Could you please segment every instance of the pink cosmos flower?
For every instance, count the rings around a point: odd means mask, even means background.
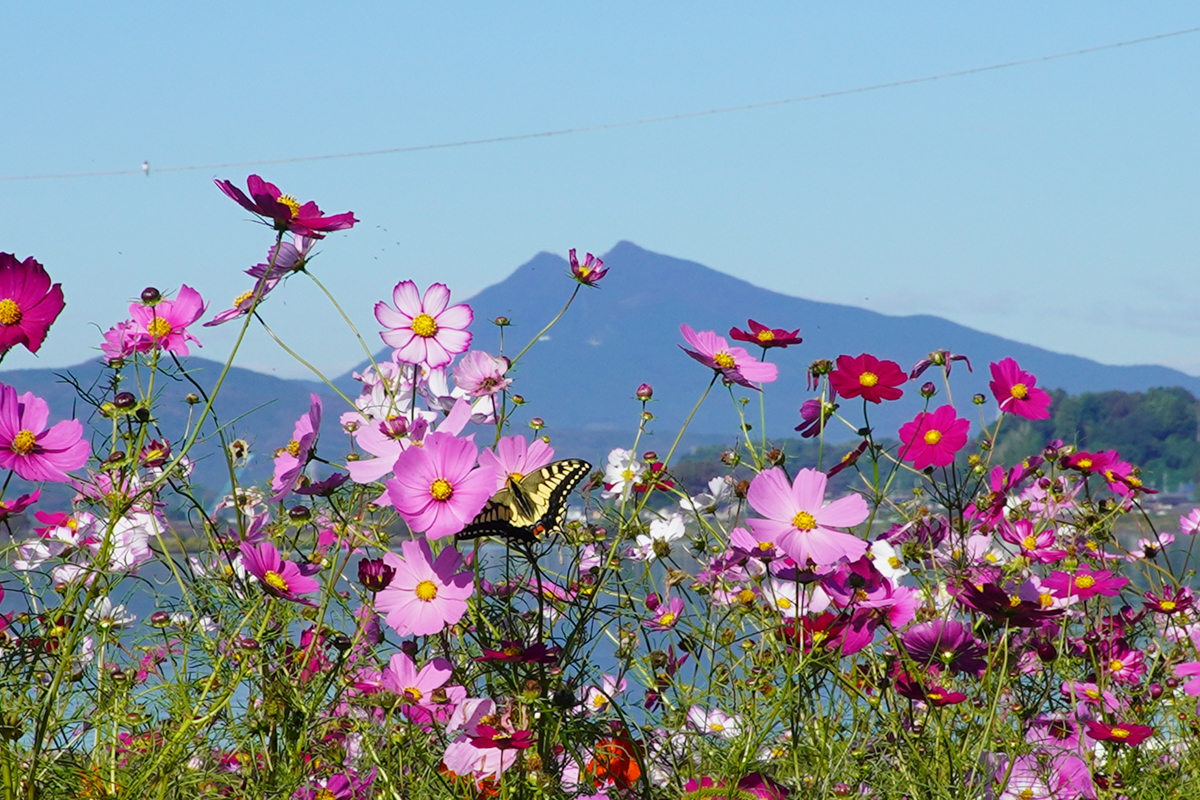
[[[1180,678],[1191,678],[1183,683],[1181,687],[1186,694],[1193,696],[1200,696],[1200,661],[1183,662],[1175,667],[1175,675]]]
[[[1002,411],[1033,420],[1049,418],[1050,395],[1043,390],[1036,388],[1036,379],[1031,373],[1021,370],[1014,358],[1006,358],[1000,362],[990,364],[993,380],[988,383]]]
[[[678,623],[684,612],[684,603],[680,597],[676,596],[670,598],[655,609],[653,618],[642,622],[643,626],[649,630],[659,632],[670,630]]]
[[[391,583],[376,595],[375,607],[385,618],[386,623],[402,636],[435,634],[458,622],[467,612],[467,600],[474,592],[473,574],[469,571],[456,572],[462,562],[461,554],[453,547],[445,547],[434,561],[428,541],[418,540],[401,542],[402,558],[390,553],[384,555],[384,562],[396,571]]]
[[[569,260],[572,276],[581,284],[588,286],[595,286],[606,274],[608,270],[603,268],[604,261],[595,257],[590,253],[586,254],[583,264],[581,265],[576,254],[576,249],[572,248],[569,252]]]
[[[138,351],[144,336],[138,332],[138,325],[131,320],[127,320],[119,323],[105,332],[103,341],[100,348],[107,362],[111,362],[128,359]]]
[[[899,387],[907,380],[907,376],[896,362],[879,359],[869,354],[862,354],[857,357],[842,355],[837,360],[837,369],[829,374],[830,384],[841,397],[848,399],[862,396],[867,401],[878,404],[885,400],[896,400],[902,396],[903,392]]]
[[[1145,655],[1142,651],[1129,649],[1120,642],[1111,643],[1101,642],[1100,657],[1101,666],[1109,675],[1114,682],[1133,685],[1138,684],[1146,673]]]
[[[493,474],[487,470],[474,468],[477,452],[471,438],[457,438],[451,434],[439,432],[426,436],[423,447],[411,447],[400,453],[395,462],[395,478],[385,482],[388,495],[398,512],[412,530],[425,533],[428,538],[437,539],[459,532],[479,513],[494,492]]]
[[[799,335],[799,329],[788,331],[784,329],[772,329],[750,318],[748,322],[749,331],[745,331],[735,327],[731,327],[729,334],[732,339],[757,344],[765,349],[774,348],[783,348],[802,343],[803,339]]]
[[[956,453],[967,444],[970,424],[969,420],[957,418],[954,408],[945,404],[933,412],[920,412],[914,420],[902,426],[899,432],[903,445],[900,450],[900,458],[913,462],[914,469],[921,470],[931,466],[947,466],[953,463]]]
[[[1180,529],[1182,534],[1187,535],[1196,535],[1200,530],[1200,508],[1195,508],[1188,514],[1180,517]]]
[[[536,439],[530,444],[524,436],[510,436],[500,438],[494,449],[484,448],[479,454],[479,466],[486,471],[492,471],[495,479],[493,493],[504,487],[509,477],[519,480],[525,476],[551,463],[554,459],[554,449],[542,439]]]
[[[213,181],[225,194],[247,210],[271,222],[276,231],[288,231],[315,238],[322,238],[322,233],[350,228],[359,221],[349,212],[325,217],[315,202],[300,203],[292,196],[283,194],[276,186],[263,180],[257,175],[252,175],[247,178],[248,196],[228,180]]]
[[[8,501],[0,500],[0,522],[8,520],[23,512],[38,501],[41,493],[41,489],[35,489],[32,493],[20,495],[17,499]]]
[[[484,351],[470,351],[460,359],[453,369],[453,374],[456,387],[473,398],[497,394],[511,385],[512,379],[503,377],[509,366],[507,359],[494,357]]]
[[[162,299],[151,305],[136,303],[130,305],[130,312],[137,331],[142,337],[135,348],[141,352],[148,352],[160,348],[182,356],[189,355],[188,341],[200,342],[195,336],[187,332],[186,328],[197,320],[204,313],[205,305],[199,293],[183,284],[175,300]]]
[[[283,559],[276,547],[267,540],[257,545],[245,542],[240,545],[242,561],[247,571],[258,579],[269,594],[282,599],[315,607],[315,603],[299,596],[319,590],[320,586],[318,581],[303,574],[299,566]]]
[[[279,278],[261,279],[250,289],[234,298],[231,308],[221,312],[202,325],[205,327],[213,327],[248,314],[256,308],[279,283]]]
[[[751,507],[768,519],[748,519],[747,524],[760,541],[775,544],[800,565],[805,566],[810,559],[818,567],[834,564],[842,558],[855,561],[863,556],[867,549],[867,543],[855,536],[832,529],[855,526],[864,521],[869,514],[866,502],[860,495],[852,494],[827,504],[823,503],[828,480],[826,474],[810,469],[801,469],[790,485],[782,468],[772,468],[761,473],[752,480],[747,497]]]
[[[1129,723],[1120,722],[1113,724],[1091,720],[1086,722],[1088,736],[1099,741],[1110,741],[1116,744],[1122,744],[1132,746],[1137,746],[1153,735],[1154,731],[1152,727]]]
[[[315,394],[310,394],[310,409],[297,420],[294,427],[293,437],[285,447],[276,451],[274,462],[274,475],[272,481],[272,502],[280,501],[295,488],[298,479],[308,463],[319,432],[322,413],[322,405],[320,397]]]
[[[19,343],[35,354],[42,344],[49,329],[65,306],[60,283],[51,285],[51,280],[42,265],[31,256],[19,262],[12,253],[0,253],[0,358]]]
[[[449,306],[450,290],[442,283],[433,283],[423,297],[419,296],[414,282],[405,280],[397,284],[393,291],[394,309],[382,300],[375,305],[375,318],[388,329],[379,333],[384,342],[396,350],[394,356],[397,361],[410,364],[420,364],[433,368],[449,364],[453,355],[467,351],[473,335],[466,330],[473,320],[473,313],[470,307],[464,304]]]
[[[47,430],[49,415],[48,403],[31,393],[17,394],[13,387],[0,383],[0,468],[11,470],[25,480],[36,482],[66,482],[70,480],[67,471],[78,469],[85,464],[90,453],[90,446],[83,438],[83,427],[76,419],[60,421]]]
[[[300,271],[306,266],[310,250],[317,240],[310,236],[295,234],[292,242],[282,242],[269,248],[266,262],[257,264],[245,271],[247,275],[260,279],[273,279],[280,278],[288,274]]]
[[[1121,576],[1115,576],[1108,570],[1092,570],[1087,564],[1080,564],[1074,575],[1061,571],[1055,571],[1042,581],[1042,587],[1049,590],[1057,598],[1086,600],[1099,594],[1111,597],[1119,594],[1121,589],[1129,583],[1129,579]]]
[[[775,365],[758,361],[743,348],[729,346],[724,338],[718,336],[712,331],[695,332],[688,324],[682,324],[679,329],[686,341],[695,349],[691,350],[680,346],[689,356],[719,373],[728,381],[753,389],[759,389],[750,382],[763,383],[775,381],[779,372]]]
[[[435,658],[428,662],[418,671],[412,658],[403,652],[392,655],[389,665],[382,673],[380,682],[383,688],[397,695],[403,703],[430,708],[435,707],[432,698],[433,691],[447,684],[452,674],[452,664],[444,658]]]

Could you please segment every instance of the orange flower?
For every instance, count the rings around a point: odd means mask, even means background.
[[[593,777],[597,789],[609,781],[623,789],[630,789],[641,777],[642,773],[639,761],[641,757],[640,745],[624,735],[600,739],[595,746],[593,758],[586,767],[587,774]]]

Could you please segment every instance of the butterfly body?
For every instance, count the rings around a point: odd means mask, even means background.
[[[524,476],[509,476],[504,487],[491,498],[480,512],[457,536],[458,541],[488,536],[525,543],[532,543],[561,529],[567,511],[567,500],[573,490],[591,471],[591,463],[578,459],[567,459],[554,462]]]

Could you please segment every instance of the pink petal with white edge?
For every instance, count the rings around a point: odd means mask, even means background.
[[[439,314],[434,315],[440,329],[447,328],[461,330],[466,329],[473,321],[474,316],[471,308],[467,305],[460,304],[448,308]]]
[[[374,311],[376,319],[381,324],[390,329],[411,329],[412,317],[405,314],[394,309],[385,302],[379,300],[375,306]]]

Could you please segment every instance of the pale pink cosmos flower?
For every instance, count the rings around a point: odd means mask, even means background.
[[[1180,678],[1191,679],[1185,681],[1181,687],[1186,694],[1194,696],[1200,696],[1200,661],[1183,662],[1176,666],[1175,671],[1176,677]]]
[[[385,482],[388,494],[397,511],[413,531],[425,533],[428,538],[437,539],[459,532],[480,512],[493,493],[493,472],[475,468],[477,452],[471,437],[458,438],[448,433],[437,432],[426,436],[422,447],[409,447],[398,456],[395,463],[395,478]]]
[[[474,350],[467,353],[455,364],[452,371],[456,387],[472,398],[494,395],[506,389],[512,383],[512,379],[504,377],[509,365],[506,359],[493,356],[483,351]]]
[[[470,571],[456,572],[462,562],[461,554],[452,547],[443,548],[435,561],[428,541],[422,540],[401,542],[402,558],[390,553],[384,555],[384,563],[396,570],[392,582],[376,596],[375,605],[377,611],[385,615],[385,622],[401,636],[435,634],[458,622],[466,614],[468,598],[474,593],[474,576]]]
[[[1194,508],[1189,514],[1180,517],[1180,529],[1182,534],[1187,535],[1194,535],[1200,532],[1200,508]]]
[[[710,331],[695,332],[688,324],[682,324],[680,328],[682,335],[694,350],[681,347],[689,356],[720,373],[728,381],[753,389],[759,389],[751,382],[762,383],[775,381],[779,372],[775,365],[758,361],[743,348],[729,346],[725,339]]]
[[[348,462],[346,466],[352,480],[358,483],[373,483],[393,471],[399,455],[411,446],[424,440],[429,425],[423,416],[410,421],[401,416],[382,420],[370,419],[362,423],[354,432],[355,442],[361,449],[376,457]],[[470,420],[471,408],[465,401],[458,401],[437,427],[437,432],[458,435]],[[385,491],[383,496],[373,502],[383,505],[393,505],[390,498]]]
[[[618,680],[615,676],[605,673],[601,675],[600,687],[591,686],[587,688],[582,705],[583,709],[588,713],[598,714],[606,712],[611,709],[613,700],[627,690],[627,681],[623,677]]]
[[[272,502],[279,502],[294,489],[301,474],[308,463],[319,433],[322,411],[322,402],[318,395],[310,393],[310,409],[298,419],[294,426],[293,437],[285,447],[276,451],[274,461],[274,475],[272,481]]]
[[[138,333],[138,325],[130,319],[119,323],[105,332],[103,343],[99,346],[107,362],[111,362],[129,358],[139,351],[139,347],[145,335]]]
[[[198,320],[205,310],[205,305],[199,293],[183,284],[175,300],[162,299],[152,305],[133,303],[129,308],[138,333],[142,336],[136,348],[141,352],[148,352],[159,348],[183,356],[189,355],[188,341],[200,342],[195,336],[187,332],[186,328]]]
[[[446,684],[452,675],[452,664],[444,658],[434,658],[418,670],[412,658],[402,652],[392,655],[388,666],[381,674],[380,685],[385,689],[397,695],[403,703],[421,706],[432,709],[435,705],[432,700],[432,693]]]
[[[741,719],[739,715],[730,715],[719,709],[707,710],[700,706],[694,705],[688,710],[687,719],[696,729],[702,733],[728,739],[735,738],[741,731]]]
[[[76,420],[63,420],[48,429],[49,407],[45,401],[28,392],[18,396],[14,387],[0,383],[0,468],[11,470],[25,480],[36,482],[65,482],[71,480],[68,471],[82,468],[90,453],[90,445],[83,438],[83,426]]]
[[[471,698],[460,704],[451,717],[446,732],[461,731],[460,735],[448,745],[443,758],[443,763],[446,768],[458,775],[471,775],[477,778],[498,777],[516,762],[520,750],[494,747],[478,747],[473,742],[479,735],[481,726],[486,726],[486,721],[496,715],[496,704],[490,699]]]
[[[412,364],[422,364],[432,368],[448,365],[455,354],[466,352],[473,335],[466,330],[473,320],[473,313],[469,306],[462,304],[449,306],[450,291],[443,283],[433,283],[421,298],[413,281],[401,281],[393,290],[394,309],[382,300],[375,306],[375,318],[387,329],[380,334],[384,342],[396,350],[395,357],[397,361]]]
[[[510,436],[500,438],[494,449],[484,448],[479,454],[479,464],[483,470],[492,472],[494,477],[493,493],[504,487],[510,477],[519,481],[527,475],[551,463],[554,458],[554,449],[542,439],[536,439],[531,443],[523,436]]]
[[[239,546],[243,564],[248,572],[260,581],[265,591],[276,597],[298,603],[315,607],[315,603],[300,596],[317,591],[320,587],[318,581],[303,574],[297,564],[284,560],[276,547],[267,540],[257,545],[244,542]]]
[[[852,494],[830,503],[823,503],[828,479],[824,473],[810,469],[801,469],[790,485],[782,468],[773,468],[760,473],[752,482],[747,497],[751,507],[768,519],[748,519],[747,524],[760,541],[775,544],[800,565],[806,565],[810,559],[818,567],[834,564],[842,558],[855,561],[863,556],[869,546],[862,539],[832,528],[854,526],[864,521],[869,513],[866,502],[860,495]]]

